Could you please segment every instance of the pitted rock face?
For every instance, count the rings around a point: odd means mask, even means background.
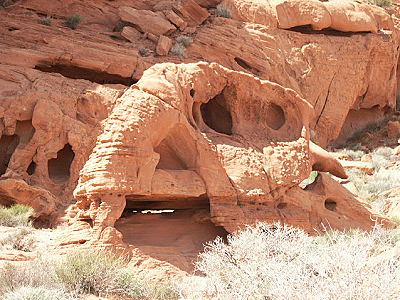
[[[89,221],[99,235],[105,228],[113,226],[126,207],[156,203],[158,208],[176,208],[188,206],[205,199],[209,200],[212,222],[231,232],[241,226],[259,221],[282,221],[300,226],[310,231],[320,228],[321,223],[328,223],[334,228],[358,227],[367,228],[372,225],[369,211],[337,183],[325,175],[320,177],[314,185],[302,190],[298,184],[308,177],[312,168],[346,178],[342,166],[325,151],[309,141],[309,124],[313,119],[311,106],[294,91],[245,73],[233,71],[214,63],[180,64],[165,63],[153,66],[145,72],[141,80],[124,93],[106,121],[93,152],[81,172],[78,185],[74,192],[77,202],[72,222]]]

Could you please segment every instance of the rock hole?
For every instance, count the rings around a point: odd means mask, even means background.
[[[178,125],[171,129],[168,134],[153,150],[161,156],[155,169],[176,170],[187,170],[195,168],[196,154],[196,147],[193,139],[185,127]]]
[[[285,114],[283,108],[278,105],[274,103],[270,103],[267,108],[266,117],[266,122],[268,126],[272,129],[277,130],[279,129],[285,124],[286,120]]]
[[[196,90],[192,89],[190,91],[190,96],[193,98],[195,95],[195,91]]]
[[[45,62],[39,64],[35,66],[35,69],[43,72],[50,73],[56,73],[60,74],[65,77],[73,79],[82,79],[101,84],[121,84],[127,86],[133,85],[136,81],[132,78],[128,77],[124,77],[117,75],[90,69],[72,65],[62,64],[53,64]]]
[[[15,135],[2,135],[0,139],[0,176],[4,174],[6,171],[8,167],[8,165],[13,154],[20,142],[20,139],[18,135],[14,134]]]
[[[228,135],[232,135],[232,118],[223,93],[221,93],[206,103],[202,104],[200,108],[202,117],[207,126],[219,133]]]
[[[48,168],[49,176],[52,181],[56,183],[60,183],[67,182],[70,177],[70,168],[73,161],[75,155],[70,144],[66,144],[63,149],[57,152],[57,157],[49,160],[48,163]]]
[[[141,252],[159,260],[166,261],[185,271],[193,272],[193,262],[195,262],[198,254],[204,251],[204,244],[215,239],[218,236],[225,238],[228,233],[221,227],[215,226],[211,220],[209,205],[209,200],[205,195],[198,199],[188,199],[164,201],[150,200],[145,198],[137,199],[127,197],[126,206],[122,216],[115,224],[116,229],[122,233],[123,237],[123,241],[138,248]]]
[[[287,207],[287,203],[279,203],[277,206],[278,209],[283,209]]]
[[[330,210],[331,211],[336,211],[337,204],[336,201],[330,199],[326,199],[324,204],[326,209]]]
[[[36,165],[37,166],[35,162],[33,160],[28,167],[27,170],[28,175],[33,175],[36,169]]]

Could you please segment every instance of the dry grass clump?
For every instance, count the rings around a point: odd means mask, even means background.
[[[354,183],[358,190],[361,197],[373,201],[379,199],[379,194],[383,192],[400,186],[400,181],[397,179],[400,178],[400,169],[392,166],[398,159],[393,153],[392,149],[388,147],[381,147],[371,153],[371,162],[375,170],[373,174],[369,175],[357,169],[352,169],[347,171],[350,180]]]
[[[35,295],[39,291],[53,291],[60,297],[55,299],[80,299],[85,295],[90,294],[105,297],[111,296],[118,297],[122,299],[147,299],[162,300],[177,299],[177,293],[171,285],[155,285],[140,279],[137,275],[137,270],[127,265],[127,260],[107,252],[90,252],[85,251],[69,254],[61,258],[51,258],[43,256],[36,260],[21,267],[17,267],[10,264],[0,270],[0,298],[11,297],[8,299],[20,299],[15,296],[20,294]],[[31,297],[26,299],[43,299]]]
[[[10,207],[1,207],[0,205],[0,226],[16,227],[19,226],[30,226],[31,222],[31,219],[33,215],[34,211],[31,207],[25,205],[17,204]]]
[[[170,51],[173,55],[176,55],[180,57],[184,57],[185,51],[187,46],[189,46],[193,41],[192,37],[183,35],[176,37],[175,43],[172,47]]]
[[[69,16],[65,19],[64,24],[67,27],[74,30],[77,29],[82,20],[81,16],[79,15],[73,15]]]
[[[22,227],[8,233],[4,234],[0,237],[0,250],[9,250],[13,249],[28,252],[32,251],[35,248],[36,240],[33,235],[33,228],[27,227]]]
[[[226,18],[230,18],[232,17],[231,12],[225,5],[221,4],[219,4],[216,8],[216,13],[215,11],[216,16]]]
[[[16,290],[9,292],[5,294],[3,300],[73,300],[78,298],[65,294],[64,290],[52,289],[48,289],[41,287],[35,288],[37,287],[21,287]]]
[[[400,293],[400,252],[391,251],[400,238],[399,232],[387,231],[377,228],[371,233],[358,231],[348,232],[329,232],[322,236],[312,237],[301,230],[287,226],[259,224],[254,227],[249,227],[228,238],[228,242],[224,243],[222,239],[217,239],[209,245],[197,264],[197,268],[205,276],[190,276],[178,285],[183,299],[320,299],[395,299]]]
[[[375,5],[382,7],[388,7],[392,5],[393,4],[392,0],[369,0],[369,3]]]

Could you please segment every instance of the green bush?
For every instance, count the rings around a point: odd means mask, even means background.
[[[57,276],[67,290],[79,293],[92,293],[97,295],[101,293],[106,293],[114,289],[114,281],[119,271],[125,264],[124,260],[116,257],[112,254],[96,252],[94,253],[82,252],[67,255],[62,262],[57,266],[56,271]]]
[[[16,227],[17,226],[29,226],[31,223],[31,219],[33,215],[34,211],[31,207],[25,205],[17,204],[10,207],[0,207],[0,226]]]
[[[81,22],[81,16],[77,15],[72,15],[67,17],[64,23],[64,25],[74,30],[76,29]]]

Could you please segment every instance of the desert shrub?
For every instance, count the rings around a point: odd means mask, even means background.
[[[47,26],[51,26],[52,22],[52,19],[49,17],[45,17],[39,20],[40,25],[41,24]]]
[[[17,1],[15,0],[0,0],[0,9],[3,8],[5,8],[12,5]]]
[[[225,6],[226,5],[221,4],[219,4],[216,8],[216,15],[220,17],[229,18],[233,17],[231,15],[230,9]]]
[[[27,263],[21,266],[17,266],[9,263],[1,268],[0,273],[0,298],[3,299],[2,294],[12,293],[22,288],[41,288],[55,290],[63,289],[63,286],[58,282],[55,270],[55,266],[60,262],[56,259],[50,258],[46,255],[44,256],[40,256],[35,260]]]
[[[260,224],[243,230],[234,235],[229,236],[226,244],[220,237],[208,245],[196,266],[203,276],[189,276],[178,285],[183,299],[332,299],[395,299],[400,292],[400,254],[391,250],[399,240],[399,231],[387,231],[377,228],[371,233],[361,231],[345,232],[329,232],[322,236],[313,237],[298,229],[278,224],[273,225]]]
[[[17,226],[26,226],[30,225],[30,221],[33,215],[34,211],[31,207],[25,205],[17,204],[10,207],[0,207],[0,226],[16,227]]]
[[[92,253],[86,252],[77,252],[66,256],[63,260],[56,268],[56,273],[58,278],[67,289],[67,290],[79,293],[92,293],[97,295],[102,293],[106,293],[114,289],[114,281],[120,269],[122,269],[125,263],[123,259],[118,258],[110,253],[106,253],[96,252]]]
[[[63,290],[55,289],[48,289],[41,287],[22,287],[14,291],[9,292],[4,295],[2,299],[5,300],[73,300],[73,297],[66,294]]]
[[[179,43],[175,43],[172,47],[170,51],[171,53],[171,54],[181,57],[183,57],[185,53],[185,46],[183,46],[183,45]]]
[[[77,15],[72,15],[67,17],[64,23],[64,25],[74,30],[76,29],[81,22],[82,19],[81,16]]]
[[[115,281],[115,286],[113,289],[114,293],[124,295],[131,297],[135,299],[143,298],[145,291],[144,287],[141,282],[137,278],[137,277],[130,272],[129,273],[129,269],[122,269],[116,274]]]
[[[181,35],[176,38],[175,43],[172,47],[170,51],[172,54],[180,57],[184,57],[185,51],[187,46],[189,46],[193,41],[193,39],[189,36]]]
[[[36,241],[35,239],[32,235],[33,229],[29,227],[24,227],[16,229],[16,231],[11,232],[8,234],[1,237],[0,238],[0,246],[3,248],[9,248],[28,252],[32,251],[35,245]]]
[[[150,55],[151,51],[150,49],[146,48],[140,48],[139,50],[139,54],[143,57],[146,57]]]
[[[106,296],[112,295],[118,296],[122,299],[138,299],[167,300],[178,299],[178,294],[172,283],[159,283],[149,282],[150,279],[145,279],[139,276],[140,271],[133,266],[128,266],[126,260],[109,253],[83,251],[79,253],[72,253],[60,258],[42,255],[37,260],[27,263],[22,266],[18,266],[11,264],[6,264],[0,271],[0,299],[17,295],[22,292],[33,292],[43,290],[60,291],[60,295],[66,298],[58,298],[60,299],[78,299],[81,295],[92,294]]]
[[[360,160],[365,153],[364,151],[360,150],[346,149],[342,149],[344,150],[339,151],[345,154],[350,156],[353,160]]]
[[[392,5],[392,0],[369,0],[369,3],[375,5],[382,7],[388,7]]]
[[[176,38],[176,43],[183,45],[185,47],[189,46],[193,41],[193,39],[189,36],[181,35]]]

